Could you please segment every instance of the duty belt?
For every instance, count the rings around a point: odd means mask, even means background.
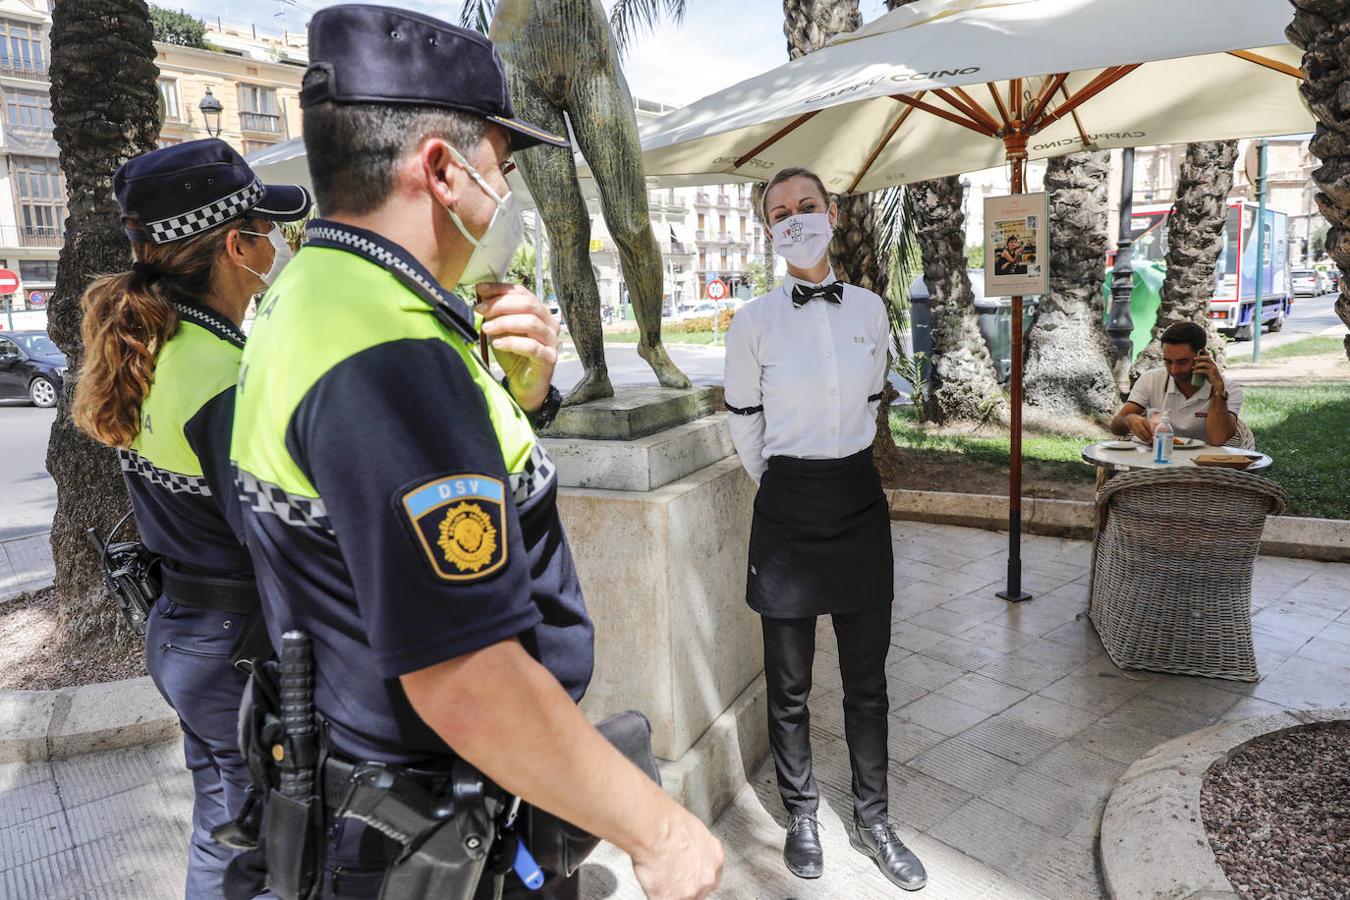
[[[255,581],[193,574],[178,571],[175,563],[166,559],[161,568],[161,579],[164,592],[173,601],[193,608],[240,615],[258,612],[260,605],[260,597]]]

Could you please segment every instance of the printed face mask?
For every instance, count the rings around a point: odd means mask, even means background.
[[[474,237],[454,210],[447,208],[447,212],[458,229],[474,249],[458,282],[465,285],[505,281],[512,260],[524,237],[524,227],[518,203],[512,191],[504,197],[499,196],[476,170],[459,152],[450,148],[479,187],[496,202],[497,208],[482,238]]]
[[[807,213],[792,216],[772,226],[773,247],[775,252],[796,268],[809,268],[820,262],[826,255],[833,231],[827,213]]]
[[[284,268],[293,259],[293,253],[281,232],[280,226],[274,226],[272,230],[265,234],[243,230],[239,233],[266,238],[274,249],[274,257],[271,265],[266,273],[259,273],[245,265],[246,269],[260,279],[265,287],[270,287]]]

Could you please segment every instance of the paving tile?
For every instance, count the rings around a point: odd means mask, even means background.
[[[1350,705],[1350,669],[1294,655],[1250,689],[1250,696],[1298,709],[1308,709]]]
[[[1001,714],[1003,717],[1029,725],[1064,738],[1069,738],[1100,718],[1095,714],[1047,697],[1037,695],[1028,697]]]
[[[60,811],[62,807],[60,794],[55,783],[49,780],[24,784],[0,794],[0,828],[6,828]]]
[[[83,876],[81,894],[90,898],[119,898],[134,897],[138,900],[174,900],[182,896],[189,831],[186,823],[167,821],[148,821],[135,828],[109,833],[96,840],[77,846],[74,852]]]
[[[1109,789],[1103,788],[1094,791],[1083,786],[1070,786],[1039,772],[1027,770],[1019,770],[1006,780],[979,792],[978,796],[992,804],[1034,823],[1055,836],[1065,836],[1109,794]]]
[[[907,763],[915,757],[948,739],[945,735],[911,722],[892,718],[888,723],[888,740],[889,760],[892,764]]]
[[[889,711],[893,716],[897,710],[927,695],[929,691],[893,677],[887,677],[887,691],[889,703]]]
[[[1316,636],[1329,623],[1326,619],[1284,606],[1269,606],[1253,615],[1252,624],[1253,630],[1294,640],[1306,641]]]
[[[1000,712],[1028,696],[1027,692],[975,673],[970,673],[937,689],[937,693],[992,714]]]
[[[1102,653],[1104,649],[1097,631],[1087,616],[1083,615],[1072,620],[1046,633],[1043,639],[1090,651],[1094,653]]]
[[[16,900],[74,900],[80,896],[78,864],[73,851],[65,851],[16,866],[0,865],[0,898]]]
[[[0,764],[0,802],[3,802],[3,794],[11,789],[54,779],[49,762],[44,761]]]
[[[974,726],[987,717],[987,713],[975,708],[936,694],[930,694],[925,697],[907,705],[896,712],[896,717],[949,736],[954,736]]]
[[[897,646],[911,652],[919,652],[948,638],[946,634],[906,621],[893,626],[891,640],[892,646]]]
[[[53,762],[53,768],[65,805],[74,807],[136,787],[151,783],[155,777],[167,770],[184,770],[185,764],[181,742],[175,740],[139,748],[79,756]]]
[[[1049,667],[1060,669],[1066,674],[1078,666],[1095,658],[1103,652],[1097,648],[1091,648],[1087,646],[1075,646],[1042,638],[1021,647],[1010,655],[1017,658],[1027,659]]]
[[[1102,720],[1165,736],[1167,738],[1174,738],[1211,724],[1218,715],[1198,711],[1149,696],[1140,695],[1130,700]]]
[[[1002,653],[1010,653],[1038,639],[1036,635],[1017,631],[1003,627],[1000,620],[992,620],[962,633],[960,639],[980,643]]]
[[[1003,657],[1004,653],[981,643],[966,640],[962,637],[952,637],[931,646],[920,652],[925,656],[944,662],[966,671],[972,671]]]
[[[142,831],[163,826],[169,830],[189,828],[188,821],[190,810],[172,804],[159,785],[152,783],[67,809],[72,836],[77,846],[117,834]]]
[[[979,674],[1008,685],[1030,692],[1038,691],[1056,681],[1066,673],[1056,668],[1047,666],[1034,661],[1009,655],[1003,659],[989,664],[978,670]]]
[[[897,679],[927,690],[934,690],[955,680],[965,673],[964,669],[919,654],[915,654],[897,662],[888,664],[886,670],[888,677]]]
[[[1128,765],[1153,748],[1169,739],[1167,736],[1112,720],[1108,717],[1085,729],[1072,742],[1097,754]]]
[[[912,617],[908,621],[914,624],[951,636],[958,635],[965,631],[982,623],[983,619],[974,618],[937,607],[918,614]]]
[[[982,796],[985,790],[1010,778],[1018,771],[1018,766],[1014,763],[988,752],[958,738],[954,738],[936,746],[913,759],[908,766],[976,796]]]
[[[1095,849],[1091,843],[1062,838],[1053,842],[1037,855],[1023,868],[1021,875],[1031,887],[1056,900],[1096,900],[1107,895],[1097,865]]]
[[[967,804],[937,825],[927,830],[928,834],[1005,873],[1014,873],[1025,863],[1045,850],[1054,840],[1054,836],[1027,820],[982,800],[976,799]]]
[[[1214,680],[1188,676],[1161,676],[1145,687],[1143,694],[1166,703],[1176,704],[1216,718],[1235,704],[1237,695],[1213,685]]]
[[[1028,766],[1029,770],[1039,772],[1072,787],[1093,788],[1109,792],[1128,768],[1127,764],[1097,753],[1080,743],[1081,738],[1062,743],[1038,757]]]
[[[897,588],[893,606],[893,618],[906,622],[912,617],[933,608],[937,607],[953,598],[949,592],[939,589],[927,590],[928,586],[922,582],[915,585],[906,585],[903,591]]]
[[[941,608],[982,621],[986,621],[1006,615],[1008,603],[998,597],[992,592],[977,591],[960,595],[941,604]]]
[[[890,807],[891,817],[921,831],[928,829],[945,819],[971,800],[971,795],[966,792],[905,765],[892,764],[889,769]]]
[[[1002,716],[995,716],[978,724],[961,735],[961,739],[988,752],[1018,764],[1029,764],[1050,750],[1060,742],[1061,738],[1037,727]]]
[[[1143,688],[1137,683],[1118,676],[1081,674],[1073,672],[1037,692],[1041,696],[1059,701],[1100,716],[1108,714],[1139,693]]]
[[[58,810],[54,813],[0,829],[0,867],[11,868],[30,863],[73,847],[70,831],[66,823],[64,813]]]
[[[1295,655],[1319,662],[1332,664],[1343,667],[1350,665],[1350,645],[1324,638],[1319,634],[1296,651]]]
[[[1219,718],[1220,722],[1235,721],[1278,714],[1282,712],[1289,711],[1289,707],[1250,697],[1239,697],[1237,702],[1226,710]]]
[[[1350,624],[1339,622],[1334,622],[1327,625],[1318,635],[1318,639],[1324,639],[1350,646]]]
[[[997,577],[992,577],[980,572],[948,571],[936,576],[927,578],[930,582],[963,594],[969,594],[977,591],[986,590],[991,601],[997,601],[995,594],[998,589],[1002,579]]]

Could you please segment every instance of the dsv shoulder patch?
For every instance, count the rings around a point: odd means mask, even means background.
[[[399,503],[435,575],[446,582],[471,582],[491,576],[505,565],[508,555],[505,507],[507,495],[503,481],[484,475],[466,474],[439,478],[415,486],[401,493]]]

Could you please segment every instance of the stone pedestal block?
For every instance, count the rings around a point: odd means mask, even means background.
[[[727,413],[698,419],[636,440],[598,440],[546,437],[541,440],[558,467],[560,482],[563,487],[596,488],[631,492],[652,491],[729,457],[735,452],[726,423]]]
[[[616,387],[613,396],[563,408],[549,428],[540,434],[546,438],[582,438],[586,439],[632,441],[707,416],[715,410],[717,394],[714,388],[699,386],[688,389],[678,389],[648,385]]]

